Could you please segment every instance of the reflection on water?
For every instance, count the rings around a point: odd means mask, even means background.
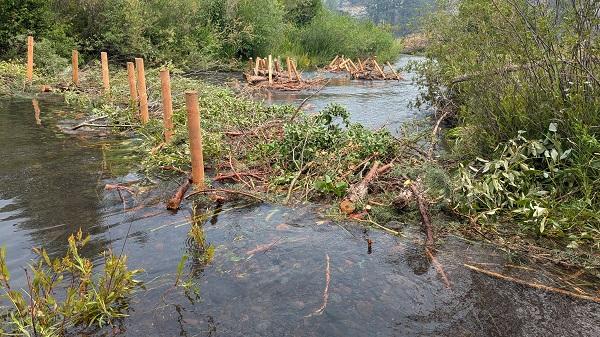
[[[16,272],[15,285],[25,285],[19,270],[32,256],[28,251],[32,245],[45,246],[54,254],[63,254],[67,235],[79,228],[93,234],[87,256],[98,257],[100,250],[112,247],[119,251],[124,244],[130,267],[145,269],[146,288],[134,297],[130,314],[119,329],[122,336],[482,336],[597,336],[600,331],[600,305],[537,290],[475,273],[464,268],[463,263],[507,268],[504,255],[491,248],[472,244],[450,237],[441,245],[437,257],[452,281],[452,290],[446,288],[423,253],[422,238],[418,225],[408,226],[403,239],[356,224],[336,224],[319,216],[324,210],[311,206],[293,209],[262,204],[230,203],[222,205],[202,223],[204,241],[215,249],[209,264],[200,254],[193,254],[194,245],[188,237],[191,216],[203,211],[186,202],[176,215],[166,211],[163,203],[176,188],[176,182],[166,182],[156,190],[119,194],[114,190],[104,190],[105,184],[138,179],[135,175],[114,179],[106,170],[101,148],[108,143],[92,139],[85,140],[56,133],[51,113],[59,107],[56,103],[40,100],[42,126],[37,125],[31,101],[10,100],[0,102],[0,243],[7,247],[9,267]],[[198,293],[174,286],[177,266],[183,254],[190,254],[183,274]],[[330,280],[327,304],[322,314],[310,315],[323,305],[327,255],[330,263]],[[547,284],[556,277],[532,264],[533,274]],[[368,240],[372,241],[372,250],[368,251]]]

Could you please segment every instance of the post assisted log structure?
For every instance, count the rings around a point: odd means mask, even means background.
[[[356,64],[351,58],[346,58],[343,56],[336,56],[324,69],[330,72],[345,72],[350,75],[351,79],[370,80],[395,80],[399,81],[403,79],[401,75],[397,71],[388,61],[385,65],[381,65],[377,62],[376,57],[370,57],[364,60],[358,58]],[[386,71],[386,65],[390,69]]]
[[[199,189],[204,189],[204,165],[203,160],[202,137],[200,123],[199,108],[198,93],[195,91],[186,91],[185,94],[188,119],[188,123],[189,143],[191,152],[192,180],[193,184]]]
[[[33,79],[34,56],[34,40],[33,36],[28,36],[27,41],[27,61],[26,74],[27,82],[31,83]]]
[[[101,52],[101,64],[102,76],[103,88],[105,93],[110,93],[110,86],[109,73],[108,56],[106,52]]]
[[[249,64],[249,69],[244,73],[247,83],[252,86],[257,87],[293,91],[311,88],[317,86],[325,80],[321,78],[304,79],[297,69],[296,62],[288,56],[285,61],[285,70],[279,58],[273,58],[271,54],[266,58],[257,57],[255,60],[251,58]]]
[[[141,58],[135,58],[135,66],[137,74],[137,87],[139,100],[140,110],[140,119],[142,124],[148,123],[149,119],[148,100],[146,83],[144,65],[144,60]]]

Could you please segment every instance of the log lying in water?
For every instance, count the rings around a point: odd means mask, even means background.
[[[178,210],[183,199],[192,182],[192,177],[188,176],[185,181],[177,190],[175,194],[171,197],[167,203],[167,209],[170,210]]]

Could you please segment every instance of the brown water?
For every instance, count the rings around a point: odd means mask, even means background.
[[[470,271],[462,265],[468,263],[506,274],[555,286],[564,286],[564,275],[551,272],[543,265],[528,263],[524,266],[506,260],[506,256],[493,248],[448,236],[440,245],[437,256],[453,285],[447,289],[424,254],[419,224],[408,224],[403,231],[404,237],[398,237],[358,224],[333,222],[322,217],[323,209],[310,205],[297,208],[242,202],[220,205],[214,215],[202,223],[207,242],[215,247],[214,259],[206,265],[193,258],[189,259],[183,275],[199,290],[198,296],[173,287],[177,264],[184,253],[192,255],[193,245],[187,237],[193,205],[187,202],[177,215],[166,211],[163,202],[176,188],[177,181],[161,183],[157,189],[134,190],[135,195],[123,194],[124,202],[115,191],[104,191],[105,184],[142,179],[134,174],[124,175],[114,157],[124,145],[119,141],[63,135],[55,125],[63,106],[54,99],[41,100],[41,124],[37,126],[30,100],[0,100],[0,245],[7,247],[8,263],[14,275],[13,284],[24,286],[22,267],[33,257],[29,248],[43,245],[55,256],[65,253],[67,236],[79,228],[92,234],[92,240],[84,254],[100,264],[99,253],[109,247],[120,250],[124,244],[130,267],[146,269],[140,276],[146,283],[146,289],[138,292],[132,301],[130,316],[122,321],[118,329],[97,331],[96,335],[150,336],[547,336],[600,336],[600,305],[562,295],[544,292]],[[323,304],[327,259],[330,273],[327,304],[322,314],[314,314]],[[366,239],[373,240],[372,252],[368,251]]]

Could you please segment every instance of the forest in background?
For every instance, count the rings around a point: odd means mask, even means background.
[[[403,36],[418,31],[420,18],[434,9],[436,4],[436,0],[326,0],[325,3],[329,8],[350,14],[357,17],[366,18],[378,24],[384,24],[390,26],[396,36]]]
[[[100,51],[108,51],[112,60],[121,61],[140,56],[155,64],[170,62],[182,68],[232,68],[251,57],[269,54],[294,57],[302,67],[322,65],[338,54],[354,57],[378,56],[382,60],[393,60],[400,51],[400,44],[396,41],[390,26],[376,24],[369,20],[355,18],[329,9],[319,0],[114,0],[0,0],[0,59],[21,58],[25,51],[25,38],[29,33],[36,36],[36,65],[48,72],[55,72],[67,65],[72,49],[79,49],[85,59],[96,59]]]

